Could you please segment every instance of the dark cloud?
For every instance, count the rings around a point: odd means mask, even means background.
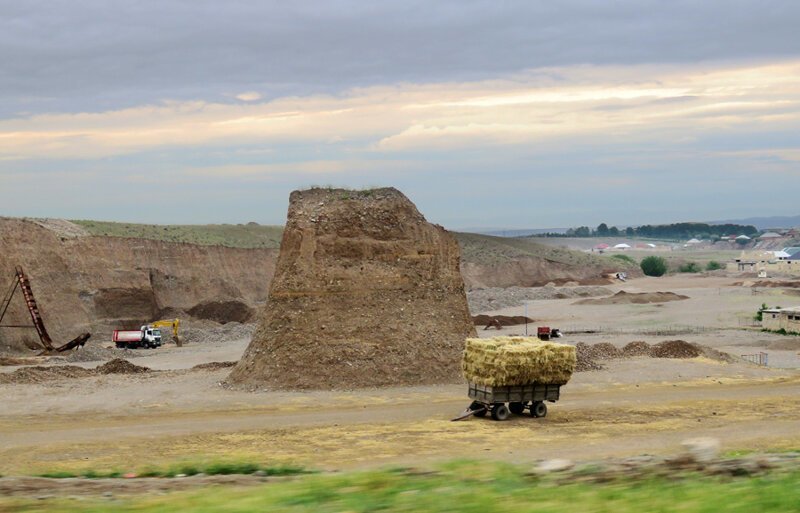
[[[714,59],[754,59],[798,54],[800,47],[797,27],[800,22],[800,4],[791,0],[766,2],[721,0],[695,1],[636,0],[604,2],[594,0],[547,2],[518,1],[512,2],[453,0],[385,2],[328,1],[324,2],[170,0],[113,2],[105,0],[59,1],[0,1],[0,117],[29,112],[58,111],[98,111],[171,99],[225,100],[225,95],[256,89],[268,97],[339,91],[355,87],[387,83],[474,80],[532,68],[586,63],[613,64],[680,62]]]

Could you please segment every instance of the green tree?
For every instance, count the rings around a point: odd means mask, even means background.
[[[711,271],[723,269],[724,266],[719,262],[717,261],[712,260],[707,263],[706,268],[707,271]]]
[[[609,229],[606,223],[602,223],[597,227],[596,231],[596,235],[599,236],[607,236],[609,233]]]
[[[667,263],[664,258],[656,256],[648,256],[641,260],[640,266],[644,274],[648,276],[654,276],[656,277],[664,275],[667,271]]]
[[[631,237],[632,237],[635,235],[635,231],[633,227],[627,227],[625,230],[626,236]]]

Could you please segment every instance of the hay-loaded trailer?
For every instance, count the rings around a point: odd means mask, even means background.
[[[454,420],[459,420],[474,415],[483,418],[488,412],[494,420],[506,420],[512,413],[522,415],[527,409],[532,417],[545,417],[547,413],[547,407],[544,401],[555,402],[560,398],[560,384],[543,384],[535,383],[523,385],[491,386],[469,383],[468,397],[473,400],[469,407],[461,416]]]

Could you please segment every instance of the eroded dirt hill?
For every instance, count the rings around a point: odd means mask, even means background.
[[[442,227],[428,223],[410,200],[394,188],[365,191],[350,191],[338,189],[316,189],[292,192],[275,278],[260,323],[245,354],[229,378],[232,383],[254,387],[303,388],[344,388],[381,385],[441,383],[460,379],[459,358],[465,337],[475,333],[467,305],[463,279],[460,272],[460,251],[456,239]]]
[[[245,249],[174,243],[142,239],[88,236],[80,228],[65,221],[47,222],[19,219],[0,218],[0,287],[4,293],[13,279],[14,265],[21,265],[30,278],[32,287],[51,336],[57,344],[63,343],[86,331],[94,333],[93,339],[110,340],[111,328],[137,328],[141,323],[190,311],[197,317],[215,318],[218,314],[236,312],[238,321],[246,320],[266,298],[277,254],[275,249]],[[37,336],[33,330],[0,329],[0,349],[20,349]],[[18,291],[3,323],[29,323],[30,319]]]

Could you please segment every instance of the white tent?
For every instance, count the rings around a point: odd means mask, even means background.
[[[699,244],[702,242],[696,238],[693,238],[689,240],[688,239],[687,244]]]
[[[614,249],[627,249],[631,248],[631,246],[625,243],[621,243],[614,246]]]
[[[736,237],[736,240],[751,240],[751,238],[745,235],[738,235],[740,236]]]

